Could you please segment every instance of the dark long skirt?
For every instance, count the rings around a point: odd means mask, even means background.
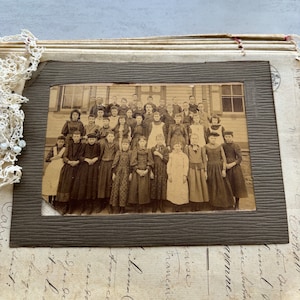
[[[232,192],[229,181],[226,176],[224,179],[222,176],[222,163],[216,162],[208,162],[207,168],[207,172],[208,176],[207,183],[209,195],[209,201],[212,206],[222,208],[229,208],[233,207],[234,201]]]
[[[248,196],[247,190],[244,178],[241,167],[240,165],[237,165],[232,168],[228,170],[227,171],[227,177],[230,183],[232,191],[234,196],[238,198],[247,198]]]
[[[112,186],[112,165],[113,161],[101,161],[100,163],[98,181],[98,198],[110,198]]]
[[[96,162],[95,164],[90,166],[87,162],[83,162],[80,166],[78,170],[77,175],[74,181],[74,185],[71,193],[71,197],[72,199],[83,200],[93,200],[97,199],[97,193],[98,181],[97,183],[98,171],[99,166]]]
[[[158,158],[154,158],[154,167],[153,171],[154,175],[154,179],[152,180],[151,181],[151,199],[160,200],[166,200],[167,182],[167,165],[161,159],[157,157]]]
[[[118,170],[116,174],[116,177],[112,185],[112,189],[111,193],[110,204],[115,207],[116,206],[125,207],[127,203],[129,188],[129,167],[127,168],[123,168]]]
[[[67,164],[65,164],[62,169],[60,173],[60,177],[58,185],[56,201],[61,202],[69,202],[69,201],[71,197],[71,191],[73,187],[74,183],[74,180],[78,172],[78,170],[79,166],[72,167],[71,165]]]
[[[140,176],[135,172],[133,172],[132,179],[129,190],[129,198],[128,202],[131,204],[146,204],[150,203],[150,170],[146,175],[142,177]]]

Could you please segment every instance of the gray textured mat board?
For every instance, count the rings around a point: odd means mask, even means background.
[[[23,176],[20,184],[15,184],[12,217],[10,247],[28,246],[33,247],[76,247],[99,246],[103,247],[189,245],[288,243],[288,231],[286,215],[286,209],[273,96],[269,61],[259,61],[194,63],[104,63],[82,62],[60,62],[50,61],[43,64],[26,86],[23,94],[31,100],[23,106],[26,117],[24,125],[24,137],[28,145],[18,160],[23,169]],[[244,83],[248,134],[256,203],[256,211],[233,211],[206,213],[151,214],[133,214],[102,216],[41,216],[41,185],[43,169],[43,158],[47,120],[50,87],[54,85],[73,83],[112,83],[211,83],[240,82]]]

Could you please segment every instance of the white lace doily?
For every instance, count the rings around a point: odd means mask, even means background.
[[[30,79],[32,72],[36,70],[44,49],[37,46],[37,40],[32,33],[26,30],[22,30],[21,34],[12,36],[8,36],[0,38],[0,43],[18,42],[22,41],[24,44],[24,55],[18,55],[13,53],[9,54],[3,59],[0,58],[0,188],[5,185],[19,182],[22,174],[21,167],[15,164],[18,156],[27,143],[23,140],[23,129],[24,113],[21,108],[21,104],[28,101],[28,99],[17,93],[14,90],[20,82]]]

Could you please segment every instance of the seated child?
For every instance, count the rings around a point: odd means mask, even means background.
[[[45,161],[49,163],[46,169],[43,177],[42,186],[42,195],[48,197],[48,202],[53,205],[55,204],[56,198],[57,189],[59,180],[59,176],[62,168],[64,164],[63,159],[63,155],[65,151],[65,142],[66,138],[63,136],[58,136],[56,143],[51,149],[48,153],[47,157],[46,157]]]

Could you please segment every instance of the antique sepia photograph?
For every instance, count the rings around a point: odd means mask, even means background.
[[[286,240],[286,212],[270,66],[268,61],[241,61],[196,63],[168,62],[139,63],[125,62],[93,62],[47,61],[41,65],[36,73],[24,88],[24,95],[31,100],[24,107],[25,119],[24,134],[27,138],[27,150],[19,159],[23,169],[22,184],[15,187],[11,245],[86,247],[198,245],[269,243]]]
[[[90,83],[55,85],[50,88],[48,116],[44,153],[44,165],[42,183],[42,198],[61,215],[104,215],[148,213],[210,213],[220,211],[252,211],[256,209],[248,136],[244,84],[240,82],[225,82],[223,83],[197,83],[183,84],[157,83],[139,84]]]

